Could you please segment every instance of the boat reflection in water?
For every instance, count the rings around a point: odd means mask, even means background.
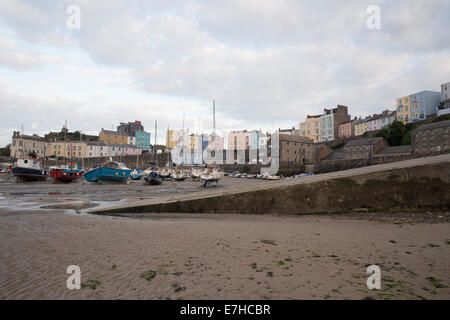
[[[131,171],[125,164],[118,162],[111,161],[104,164],[97,168],[92,169],[84,173],[84,176],[87,182],[96,182],[101,185],[104,181],[119,182],[127,182],[130,175]]]

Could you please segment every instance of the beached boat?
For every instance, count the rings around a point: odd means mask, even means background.
[[[171,170],[167,168],[163,168],[163,169],[159,171],[159,175],[163,180],[167,179],[171,179],[172,178],[171,174]]]
[[[205,168],[202,173],[200,177],[200,179],[204,185],[205,189],[207,187],[208,183],[213,183],[214,181],[217,185],[218,183],[218,182],[221,178],[223,174],[223,173],[214,168]]]
[[[133,180],[138,180],[142,178],[143,175],[144,177],[144,170],[136,169],[134,169],[130,174],[130,178]]]
[[[187,177],[183,170],[177,169],[172,172],[172,176],[173,180],[178,181],[184,181]]]
[[[81,168],[79,167],[77,163],[69,163],[66,165],[59,166],[57,167],[51,168],[50,173],[50,177],[52,177],[54,183],[58,183],[62,182],[64,183],[71,182],[77,180],[83,176],[83,172]]]
[[[262,178],[264,180],[280,180],[280,177],[276,176],[277,175],[264,174]]]
[[[162,179],[156,171],[151,171],[148,175],[144,177],[144,180],[150,184],[151,185],[159,185],[162,183]]]
[[[83,174],[87,182],[96,182],[101,184],[105,181],[120,182],[127,182],[132,169],[127,168],[123,163],[111,161],[104,164],[97,168],[88,171]]]
[[[29,159],[21,158],[17,160],[16,165],[12,167],[11,173],[16,177],[17,177],[17,181],[32,181],[45,180],[48,176],[48,171],[43,168],[40,160],[34,159]]]
[[[202,169],[200,168],[192,168],[190,174],[193,180],[200,180],[200,177],[202,173]]]

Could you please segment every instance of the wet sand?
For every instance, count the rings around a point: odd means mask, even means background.
[[[72,215],[57,211],[17,212],[13,215],[0,215],[0,299],[361,299],[365,298],[386,299],[449,299],[450,249],[450,225],[446,223],[396,223],[366,220],[359,217],[306,216],[290,217],[243,215],[165,215],[143,219],[117,218]],[[67,290],[66,285],[66,268],[73,264],[81,267],[81,283],[88,284],[90,280],[98,281],[96,288],[86,287],[80,290]],[[366,288],[366,265],[377,264],[381,267],[382,290],[372,291]],[[155,271],[155,277],[149,281],[140,277],[148,270]]]
[[[278,216],[273,215],[149,214],[120,217],[94,216],[86,213],[90,206],[107,206],[118,201],[133,201],[142,197],[153,197],[202,190],[198,182],[169,182],[157,187],[145,185],[141,182],[124,185],[103,185],[87,184],[55,185],[48,183],[17,184],[4,179],[0,184],[0,299],[365,299],[450,299],[450,212],[412,213],[363,213],[332,215]],[[366,266],[375,264],[381,267],[382,290],[368,290],[366,284]],[[66,267],[77,264],[81,269],[82,290],[68,290]],[[217,188],[231,189],[261,181],[228,178],[223,180]],[[145,275],[155,276],[145,280]]]

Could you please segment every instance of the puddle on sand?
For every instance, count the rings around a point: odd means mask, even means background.
[[[98,204],[97,203],[85,202],[68,202],[66,203],[61,203],[41,206],[40,208],[45,209],[72,209],[77,211],[78,210],[86,209],[98,206]]]
[[[80,213],[88,214],[93,210],[105,209],[111,207],[122,204],[128,201],[130,199],[121,199],[119,200],[91,200],[92,203],[96,204],[96,206],[94,209],[92,208],[93,207],[80,210]]]

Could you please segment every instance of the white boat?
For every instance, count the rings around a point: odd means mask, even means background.
[[[200,168],[192,168],[190,174],[193,180],[199,180],[202,173],[202,169]]]
[[[34,159],[28,159],[22,158],[17,160],[16,165],[12,169],[12,174],[16,177],[18,181],[30,181],[45,180],[48,176],[48,171],[43,168],[40,160]]]
[[[173,180],[180,181],[184,181],[187,177],[187,175],[180,169],[175,169],[177,170],[172,170],[172,171],[171,175]]]
[[[171,179],[172,175],[171,174],[171,170],[167,168],[164,168],[159,171],[159,175],[163,180],[167,179]]]
[[[200,179],[204,184],[205,189],[208,183],[216,182],[214,183],[218,184],[218,182],[221,178],[223,176],[223,172],[219,172],[217,169],[213,168],[205,168],[200,176]]]
[[[280,180],[280,177],[279,177],[275,175],[264,174],[262,178],[262,179],[267,180]]]

